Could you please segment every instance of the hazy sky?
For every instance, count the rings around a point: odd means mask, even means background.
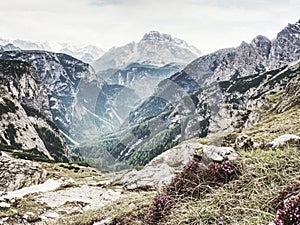
[[[289,23],[294,23],[300,19],[300,0],[0,0],[0,37],[11,39],[22,39],[36,41],[51,41],[68,42],[80,44],[95,44],[106,50],[113,46],[120,46],[132,41],[139,41],[145,33],[151,30],[157,30],[185,40],[206,53],[225,47],[233,47],[238,45],[244,40],[248,42],[257,35],[261,34],[274,39],[276,34]]]

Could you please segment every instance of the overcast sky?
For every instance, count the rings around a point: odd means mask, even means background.
[[[271,39],[275,38],[276,34],[289,23],[294,23],[300,19],[300,0],[0,0],[0,37],[10,39],[22,39],[36,41],[50,41],[69,42],[79,44],[95,44],[107,51],[112,46],[120,46],[132,41],[139,41],[145,33],[151,30],[156,30],[180,38],[197,47],[203,52],[208,53],[221,48],[238,46],[243,40],[248,42],[257,35],[261,34]]]

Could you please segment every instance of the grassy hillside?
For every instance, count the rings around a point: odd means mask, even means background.
[[[294,194],[300,194],[300,175],[299,150],[286,148],[285,150],[267,151],[260,150],[247,152],[241,152],[241,159],[237,162],[240,169],[240,174],[237,179],[217,188],[212,187],[211,191],[200,198],[191,199],[187,198],[182,199],[179,204],[175,204],[172,210],[173,214],[166,215],[158,224],[267,224],[273,220],[277,209],[281,202],[289,193],[282,195],[285,191],[289,189],[290,185],[294,183],[295,189]]]

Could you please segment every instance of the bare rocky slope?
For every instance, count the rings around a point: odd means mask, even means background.
[[[43,157],[48,160],[69,161],[71,156],[62,136],[57,127],[52,121],[50,109],[46,89],[36,71],[33,67],[26,63],[18,61],[6,61],[0,60],[0,78],[1,76],[0,86],[1,90],[0,95],[1,112],[0,116],[1,130],[0,144],[2,149],[13,152],[20,155],[25,154],[23,157],[31,155]]]
[[[72,138],[68,140],[75,140],[80,141],[84,136],[88,136],[93,130],[97,130],[95,124],[95,120],[97,120],[97,115],[95,115],[95,109],[98,95],[106,83],[102,79],[97,78],[91,66],[70,56],[64,54],[39,51],[4,51],[0,53],[0,59],[13,61],[17,60],[25,62],[33,66],[36,70],[45,87],[50,109],[52,120],[67,136]]]

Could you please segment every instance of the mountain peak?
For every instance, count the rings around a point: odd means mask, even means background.
[[[144,35],[142,39],[143,42],[143,40],[146,41],[151,40],[151,41],[155,40],[156,41],[170,41],[174,40],[171,35],[167,34],[164,34],[157,31],[151,31],[145,34]]]
[[[300,20],[298,21],[297,22],[292,24],[290,22],[287,27],[280,32],[279,34],[286,33],[293,33],[297,35],[300,33]]]

